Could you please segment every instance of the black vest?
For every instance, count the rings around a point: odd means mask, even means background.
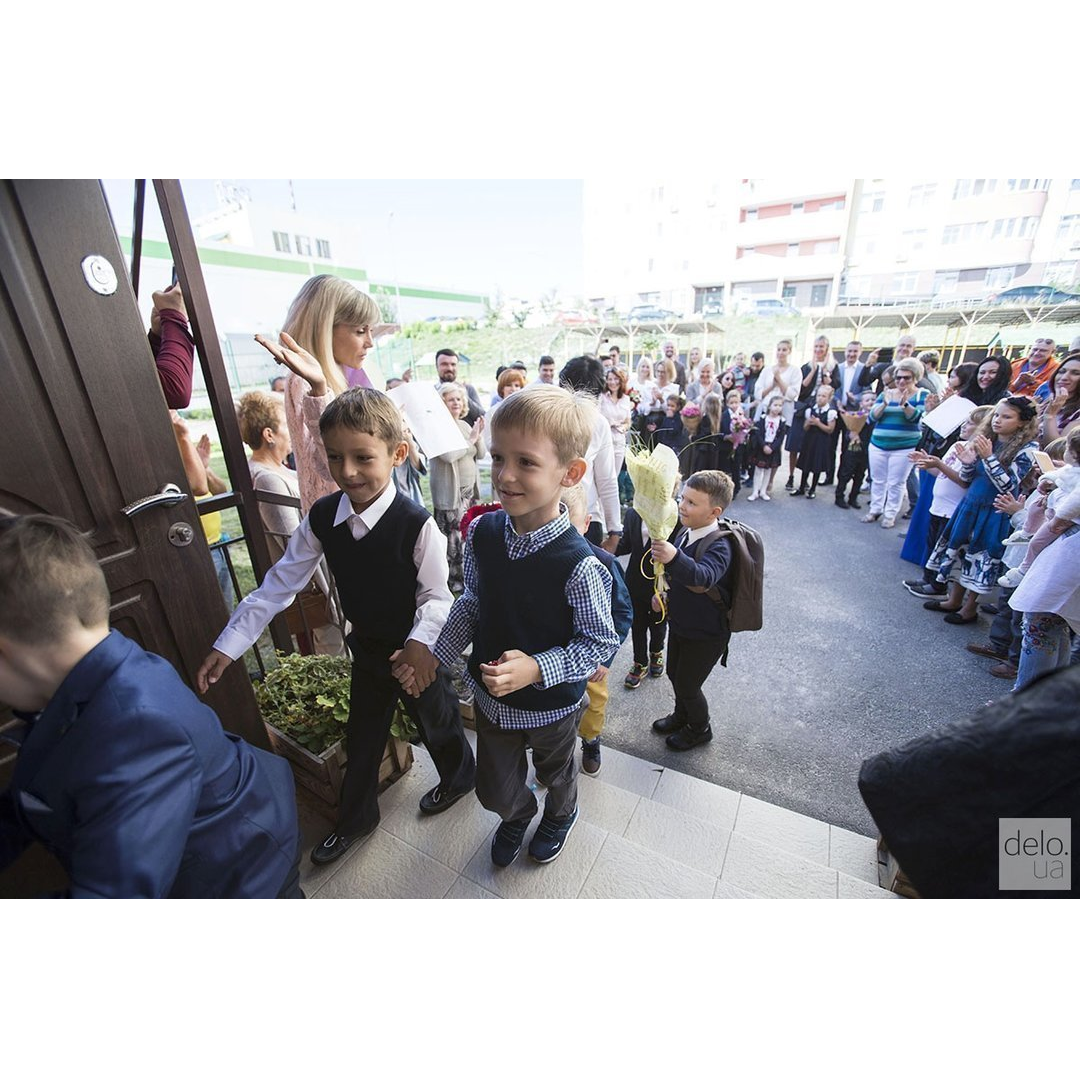
[[[335,528],[333,524],[341,498],[341,493],[322,497],[312,506],[309,517],[312,530],[322,545],[340,596],[345,615],[353,626],[352,638],[360,645],[389,645],[390,651],[403,645],[415,621],[417,574],[413,554],[421,529],[430,515],[424,508],[399,493],[374,528],[360,540],[354,540],[347,520]]]
[[[469,669],[474,679],[483,686],[479,664],[495,661],[508,649],[517,649],[531,656],[555,647],[565,648],[574,634],[573,611],[565,596],[566,584],[575,567],[592,553],[590,546],[572,526],[541,549],[521,559],[510,560],[504,538],[507,516],[503,510],[482,515],[473,529],[472,540],[477,570],[478,612]],[[545,689],[528,686],[499,699],[512,707],[526,711],[541,712],[577,705],[586,692],[587,678]]]

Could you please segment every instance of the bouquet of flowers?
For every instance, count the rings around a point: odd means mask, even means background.
[[[747,417],[741,411],[732,416],[731,427],[733,448],[737,448],[745,442],[748,437],[753,425],[752,421]]]
[[[673,495],[676,478],[679,474],[678,458],[670,448],[661,444],[650,450],[628,448],[626,456],[626,466],[634,486],[633,506],[647,527],[651,537],[667,539],[678,521],[678,507]],[[664,565],[651,559],[646,551],[642,560],[642,574],[654,578],[654,593],[659,611],[664,614],[666,607],[665,600]],[[647,558],[652,562],[653,572],[649,573],[644,564]]]
[[[640,391],[636,388],[630,388],[627,392],[626,396],[628,397],[635,410],[641,401],[641,396]]]
[[[853,434],[849,444],[850,449],[857,450],[862,446],[860,435],[868,420],[869,410],[860,410],[856,412],[841,412],[840,415],[845,427]]]
[[[702,413],[699,406],[691,402],[683,406],[680,414],[684,428],[691,437],[696,434],[700,425],[702,417]]]

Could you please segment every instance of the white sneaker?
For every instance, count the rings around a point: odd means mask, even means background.
[[[766,501],[771,501],[771,497],[768,493],[763,493],[761,496],[762,499]]]
[[[1015,567],[1010,569],[1007,573],[998,578],[998,585],[1004,588],[1016,588],[1022,581],[1026,572],[1019,567]]]
[[[759,496],[755,493],[751,493],[748,497],[747,501],[749,502],[757,500]]]

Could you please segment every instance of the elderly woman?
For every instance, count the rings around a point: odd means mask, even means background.
[[[713,359],[705,358],[699,365],[697,378],[687,386],[686,397],[687,402],[698,402],[715,389],[715,365]]]
[[[626,444],[626,433],[631,425],[632,404],[627,394],[627,375],[620,369],[612,368],[605,373],[605,392],[599,398],[599,410],[610,426],[615,463],[616,477],[620,473],[625,456]]]
[[[478,489],[476,461],[485,455],[481,437],[485,426],[484,417],[479,418],[471,427],[462,419],[468,414],[469,402],[465,388],[455,382],[441,384],[438,391],[466,442],[466,448],[447,452],[429,459],[430,489],[436,524],[447,539],[447,551],[449,567],[449,585],[452,592],[460,592],[464,585],[460,523],[464,511],[478,502]]]
[[[913,465],[909,455],[917,446],[921,438],[920,424],[929,392],[916,386],[924,373],[923,365],[917,360],[907,357],[893,366],[893,386],[879,394],[870,414],[874,424],[868,452],[872,478],[870,510],[862,521],[869,523],[881,520],[881,528],[894,528],[903,500],[905,483]]]

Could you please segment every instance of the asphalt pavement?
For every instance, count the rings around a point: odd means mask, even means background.
[[[780,469],[771,501],[747,503],[744,488],[727,513],[761,532],[766,548],[763,630],[733,634],[727,668],[716,667],[706,684],[714,735],[712,742],[686,752],[670,751],[650,723],[671,711],[673,696],[668,678],[646,679],[637,690],[625,690],[622,680],[633,658],[628,638],[611,673],[611,691],[603,744],[864,835],[877,832],[857,789],[860,762],[881,750],[907,742],[1008,692],[1011,684],[988,674],[993,662],[967,652],[966,642],[986,642],[991,617],[980,613],[978,623],[953,627],[902,588],[902,580],[919,576],[919,568],[899,558],[906,521],[889,530],[862,522],[870,496],[862,494],[863,511],[842,510],[834,505],[834,488],[819,488],[815,501],[791,497],[782,487],[787,471]]]

